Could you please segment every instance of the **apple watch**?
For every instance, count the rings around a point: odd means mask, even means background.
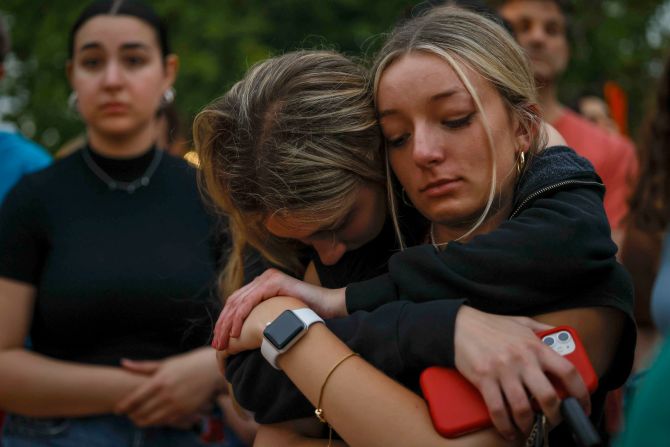
[[[293,310],[287,310],[278,316],[275,320],[268,324],[263,332],[263,338],[261,346],[261,353],[270,364],[276,369],[280,369],[276,362],[279,355],[285,352],[302,337],[311,325],[315,323],[323,323],[323,321],[312,309],[306,308]]]

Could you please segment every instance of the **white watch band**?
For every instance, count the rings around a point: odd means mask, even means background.
[[[276,369],[280,369],[277,363],[277,359],[279,355],[285,352],[289,349],[303,336],[310,326],[316,323],[324,323],[323,319],[310,308],[299,308],[301,309],[290,310],[297,318],[301,320],[304,325],[304,327],[302,331],[294,336],[294,337],[285,348],[279,350],[269,341],[264,337],[261,344],[261,353],[266,360]]]

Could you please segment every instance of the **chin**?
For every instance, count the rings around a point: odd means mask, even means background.
[[[99,132],[110,137],[123,137],[137,132],[140,126],[138,125],[137,120],[125,118],[113,119],[114,120],[107,119],[94,126]]]

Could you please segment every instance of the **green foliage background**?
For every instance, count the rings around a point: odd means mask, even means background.
[[[401,0],[204,0],[190,2],[183,0],[153,0],[153,5],[166,20],[174,48],[181,58],[181,67],[177,85],[177,105],[186,129],[194,115],[207,103],[224,92],[251,64],[270,55],[297,48],[334,48],[353,56],[370,57],[381,41],[379,34],[389,30],[396,21],[407,14],[416,2]],[[70,26],[86,3],[64,0],[2,0],[0,11],[8,16],[12,33],[15,67],[12,74],[0,84],[0,94],[17,98],[16,112],[3,120],[16,122],[24,132],[53,151],[66,141],[83,131],[83,126],[67,107],[68,87],[64,68],[67,57],[67,37]],[[652,46],[647,36],[649,28],[658,28],[659,13],[667,2],[657,0],[613,1],[574,0],[573,5],[573,58],[561,90],[564,101],[571,104],[584,90],[599,92],[604,80],[615,80],[629,93],[631,125],[635,127],[639,122],[663,59],[664,49],[668,48],[670,24],[660,24],[665,33]]]

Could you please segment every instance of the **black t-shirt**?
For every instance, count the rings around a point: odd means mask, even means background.
[[[194,169],[184,161],[165,154],[147,186],[139,188],[132,194],[119,190],[113,191],[87,167],[80,151],[37,173],[27,176],[14,187],[0,210],[0,276],[35,285],[37,293],[30,335],[34,351],[58,359],[95,364],[118,365],[120,358],[157,359],[189,350],[205,344],[212,329],[216,262],[220,252],[214,242],[215,221],[205,210],[197,189]],[[141,157],[129,160],[107,159],[91,152],[95,163],[116,180],[126,181],[142,174],[154,157],[155,148]]]

